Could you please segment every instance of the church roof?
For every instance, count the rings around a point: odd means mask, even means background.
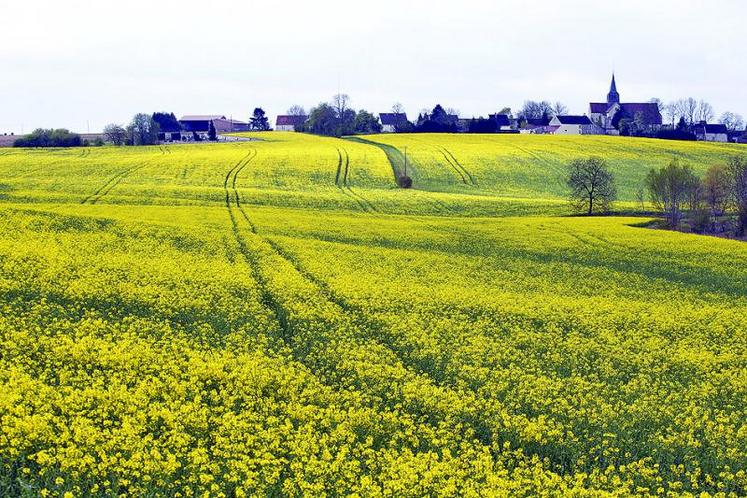
[[[632,119],[639,113],[642,113],[647,122],[651,124],[658,125],[662,124],[662,117],[657,104],[653,103],[622,103],[618,104],[623,115]],[[590,103],[590,112],[594,114],[606,114],[613,104],[601,103],[594,103]]]
[[[605,114],[611,105],[605,102],[606,103],[590,103],[590,112],[592,113],[596,113]]]
[[[657,125],[662,125],[662,117],[657,104],[653,103],[622,103],[620,106],[623,113],[634,119],[637,113],[642,113],[647,123]]]

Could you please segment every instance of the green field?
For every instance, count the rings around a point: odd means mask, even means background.
[[[635,193],[647,171],[677,157],[700,172],[743,149],[736,146],[597,137],[434,135],[377,135],[362,141],[270,132],[251,142],[151,147],[0,151],[0,496],[92,496],[618,496],[743,496],[747,487],[747,247],[741,242],[642,228],[646,218],[634,217]],[[569,159],[590,154],[605,156],[617,177],[625,217],[570,217],[562,186],[562,168]],[[415,190],[397,189],[393,180],[406,146]]]

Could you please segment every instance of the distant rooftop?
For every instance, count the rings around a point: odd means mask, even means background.
[[[588,117],[584,115],[559,115],[555,117],[560,121],[561,124],[568,125],[592,125],[592,123]]]
[[[179,121],[210,121],[218,119],[222,119],[224,120],[227,118],[223,115],[184,115]]]

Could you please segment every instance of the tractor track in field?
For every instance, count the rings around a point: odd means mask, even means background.
[[[240,252],[251,269],[252,277],[257,282],[260,302],[265,307],[272,312],[274,318],[279,326],[282,339],[288,346],[292,332],[292,328],[286,318],[285,310],[268,289],[268,285],[260,270],[260,262],[258,257],[248,246],[240,231],[239,223],[231,201],[232,193],[236,204],[236,210],[238,210],[249,225],[251,232],[256,235],[256,227],[249,219],[240,203],[240,198],[236,185],[238,175],[249,162],[256,157],[257,151],[253,149],[226,173],[223,184],[225,195],[225,203],[232,226],[232,232]]]
[[[281,329],[282,339],[293,352],[299,346],[293,344],[294,326],[289,320],[288,311],[269,289],[267,281],[262,275],[260,258],[249,248],[240,232],[239,218],[246,223],[251,233],[267,246],[275,255],[288,263],[298,273],[301,278],[311,284],[323,299],[339,308],[348,321],[359,333],[359,340],[376,344],[392,355],[391,360],[415,377],[429,383],[446,394],[453,393],[453,387],[447,383],[441,382],[430,374],[427,369],[413,360],[406,357],[406,349],[397,346],[393,335],[381,334],[380,330],[386,327],[380,319],[369,317],[357,306],[350,303],[331,288],[327,282],[306,269],[296,257],[292,255],[270,238],[260,234],[244,206],[231,201],[230,190],[236,190],[236,181],[241,170],[251,159],[244,158],[226,174],[224,185],[226,192],[226,205],[231,219],[233,232],[241,252],[249,265],[260,289],[261,302],[272,311]],[[472,424],[477,434],[476,440],[486,446],[491,446],[493,434],[485,422],[475,420]],[[294,352],[294,358],[315,373],[315,366],[298,353]],[[337,389],[336,384],[327,384],[330,388]],[[477,395],[473,393],[474,403],[478,403]]]
[[[312,285],[321,298],[339,308],[344,317],[340,325],[344,328],[346,322],[358,332],[353,340],[356,346],[365,348],[369,344],[378,346],[391,355],[387,360],[413,377],[405,382],[424,382],[434,387],[439,396],[449,399],[456,394],[455,386],[447,380],[434,375],[429,371],[428,360],[412,357],[412,346],[407,344],[397,344],[397,332],[388,332],[388,327],[382,319],[372,316],[367,316],[364,310],[350,302],[330,287],[329,283],[305,268],[299,260],[270,238],[260,233],[248,214],[247,209],[240,203],[237,188],[239,174],[258,154],[254,151],[235,164],[227,173],[224,180],[226,205],[232,224],[232,230],[240,251],[249,266],[258,285],[261,301],[273,315],[280,327],[281,339],[290,350],[293,359],[308,368],[321,383],[339,393],[339,384],[324,379],[324,369],[318,377],[317,366],[306,357],[303,349],[304,344],[294,344],[294,326],[288,311],[281,301],[273,292],[262,272],[262,254],[249,248],[241,232],[240,220],[247,224],[251,233],[260,243],[264,243],[272,254],[287,262],[300,277]],[[468,390],[459,394],[461,399],[468,401],[465,416],[469,418],[467,425],[474,429],[473,441],[488,448],[497,444],[502,445],[504,441],[488,415],[476,415],[469,407],[481,407],[482,399],[476,391]],[[446,415],[437,412],[421,422],[436,429]],[[547,456],[540,448],[529,453],[541,457]],[[418,413],[405,409],[406,416],[419,417]],[[550,455],[550,459],[559,469],[562,464]],[[231,201],[232,196],[236,202]]]
[[[120,184],[122,180],[139,169],[144,168],[144,163],[130,168],[129,168],[119,172],[111,177],[92,194],[81,201],[81,204],[95,204],[103,197],[112,191],[116,186]]]
[[[474,178],[470,172],[464,167],[448,149],[442,146],[437,146],[444,157],[452,166],[454,168],[459,171],[466,183],[467,183],[473,186],[478,186]],[[466,180],[468,177],[468,183]]]
[[[338,157],[338,161],[336,179],[335,183],[343,194],[355,201],[361,208],[365,212],[378,212],[371,202],[366,199],[356,192],[353,191],[349,184],[350,170],[351,172],[350,161],[350,157],[348,151],[344,148],[337,148]]]

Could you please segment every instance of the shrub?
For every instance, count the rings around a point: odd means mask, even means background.
[[[73,133],[66,129],[40,129],[35,130],[29,135],[16,139],[14,143],[14,147],[80,147],[82,143],[80,135]]]

